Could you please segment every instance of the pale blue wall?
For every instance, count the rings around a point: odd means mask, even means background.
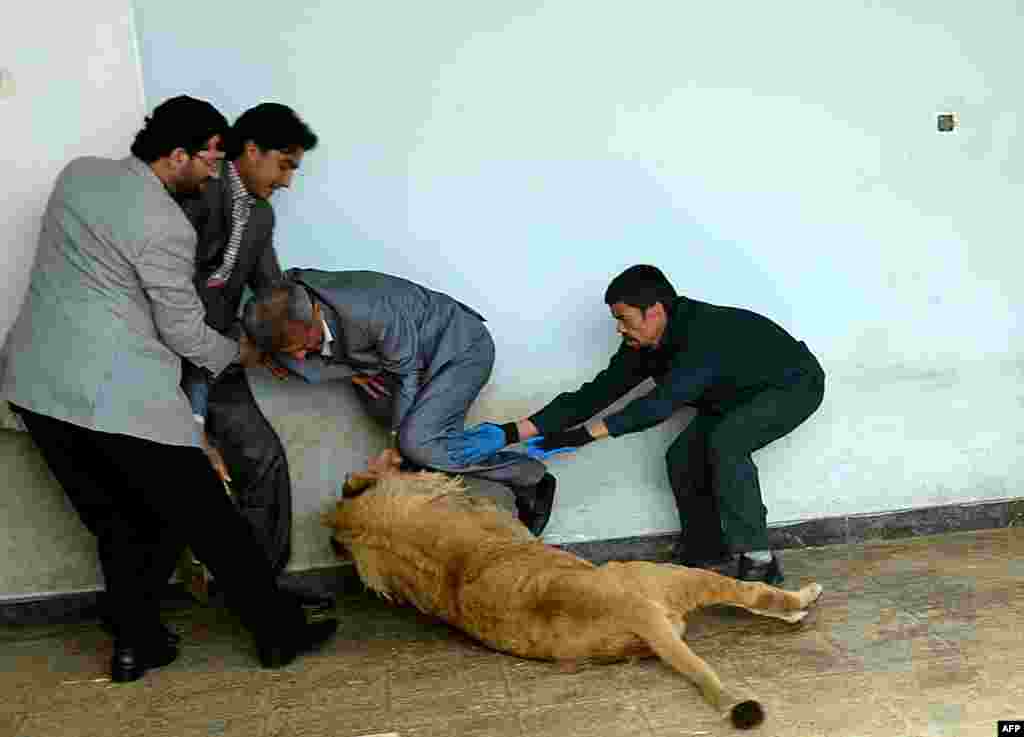
[[[184,92],[208,98],[231,117],[263,99],[294,105],[321,136],[323,146],[308,156],[294,190],[277,199],[279,250],[285,265],[378,269],[413,278],[464,299],[489,317],[499,359],[477,414],[512,420],[602,366],[616,343],[601,296],[608,279],[631,262],[657,262],[691,297],[752,308],[770,316],[810,344],[830,373],[829,393],[820,414],[792,437],[758,454],[771,521],[1017,495],[1024,475],[1021,401],[1019,204],[1024,200],[1024,143],[1018,132],[1024,110],[1019,78],[1024,19],[1013,0],[986,3],[984,13],[964,3],[913,0],[892,4],[859,1],[770,3],[589,2],[275,3],[136,0],[147,102]],[[625,536],[676,527],[660,458],[676,425],[585,449],[575,461],[556,464],[563,491],[551,525],[552,540]],[[936,132],[936,113],[956,111],[962,124],[954,134]]]
[[[71,158],[84,155],[125,157],[133,134],[140,126],[144,111],[140,62],[136,51],[131,0],[97,0],[87,6],[66,7],[62,0],[37,0],[4,15],[4,22],[0,22],[0,72],[8,82],[0,86],[0,164],[7,178],[0,200],[0,323],[0,349],[16,317],[27,287],[44,209],[57,174]],[[52,23],[59,14],[62,23]]]
[[[0,66],[14,84],[0,90],[0,166],[6,178],[0,198],[0,371],[3,373],[5,341],[21,307],[35,257],[42,215],[58,174],[71,158],[87,155],[123,158],[144,117],[141,71],[136,49],[130,0],[96,0],[72,5],[63,0],[35,0],[10,6],[0,21]],[[11,596],[71,591],[93,585],[98,577],[94,538],[87,532],[26,433],[10,431],[17,426],[4,398],[0,395],[0,601]]]
[[[779,320],[818,352],[830,376],[824,406],[805,426],[757,454],[770,522],[1020,496],[1024,476],[1021,204],[1024,200],[1022,10],[1019,1],[990,0],[982,5],[940,0],[739,3],[452,2],[427,4],[135,0],[147,105],[183,91],[212,99],[231,117],[263,99],[291,103],[313,124],[324,144],[306,160],[295,189],[277,199],[280,250],[286,265],[376,268],[405,275],[453,293],[487,314],[499,350],[495,376],[476,406],[476,416],[513,420],[602,366],[616,342],[600,297],[609,277],[635,260],[658,263],[692,297],[752,307]],[[70,155],[123,155],[143,116],[129,0],[71,4],[61,0],[35,0],[19,7],[19,23],[0,24],[0,66],[12,72],[16,92],[0,98],[0,156],[15,181],[0,200],[0,262],[8,279],[0,288],[0,342],[24,291],[43,205],[57,170]],[[0,431],[0,599],[97,587],[94,544],[25,434]],[[547,538],[551,542],[628,536],[676,529],[661,456],[685,416],[654,430],[590,446],[551,465],[561,484]],[[342,387],[282,385],[255,373],[253,390],[287,446],[294,489],[294,569],[334,562],[316,515],[344,475],[382,443]],[[935,114],[958,112],[962,127],[953,135],[935,132]]]

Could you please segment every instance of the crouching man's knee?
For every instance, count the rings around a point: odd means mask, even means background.
[[[416,466],[446,470],[451,466],[447,452],[446,444],[439,438],[432,440],[426,438],[413,427],[405,427],[398,433],[397,443],[399,452],[405,461]]]

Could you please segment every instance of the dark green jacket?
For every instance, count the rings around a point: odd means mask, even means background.
[[[744,309],[714,305],[679,296],[672,306],[661,344],[655,349],[634,349],[622,344],[605,369],[574,392],[562,393],[530,418],[542,434],[563,430],[588,420],[648,378],[653,378],[657,387],[604,419],[611,436],[618,436],[646,429],[663,421],[685,405],[721,410],[744,401],[765,388],[787,385],[806,373],[821,372],[821,368],[804,343],[796,340],[781,327],[766,317]]]

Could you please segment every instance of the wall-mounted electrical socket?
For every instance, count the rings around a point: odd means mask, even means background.
[[[950,132],[956,129],[959,123],[957,114],[953,112],[946,113],[939,113],[937,117],[937,130],[940,132]]]
[[[0,68],[0,98],[12,97],[15,92],[15,85],[13,76],[9,70],[5,68]]]

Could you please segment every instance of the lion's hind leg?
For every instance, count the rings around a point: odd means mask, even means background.
[[[671,611],[683,615],[696,608],[718,604],[740,607],[761,615],[796,623],[806,616],[806,609],[822,594],[822,587],[816,583],[809,584],[798,591],[789,591],[763,583],[741,581],[715,572],[669,564],[634,564],[624,564],[621,569],[627,573],[634,585],[641,586],[652,599],[663,602]]]
[[[762,583],[752,582],[737,582],[736,597],[732,600],[723,599],[720,603],[739,607],[758,615],[774,618],[793,623],[803,620],[808,614],[807,608],[819,598],[823,590],[819,584],[812,583],[795,592],[788,591]]]
[[[707,662],[695,654],[680,637],[680,627],[672,623],[667,613],[659,605],[652,605],[641,613],[637,634],[647,641],[655,653],[670,666],[693,681],[710,704],[721,713],[727,713],[737,728],[751,728],[763,722],[764,713],[760,703],[751,699],[739,699],[724,688],[717,675]]]

